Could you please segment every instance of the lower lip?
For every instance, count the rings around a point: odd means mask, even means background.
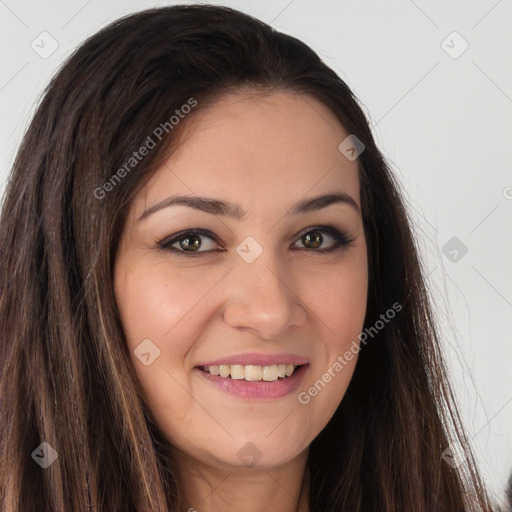
[[[297,389],[301,382],[307,370],[309,365],[305,364],[298,368],[291,376],[284,379],[279,379],[275,381],[247,381],[244,379],[233,379],[229,377],[225,378],[220,376],[215,376],[198,368],[195,369],[209,382],[225,392],[247,399],[269,400],[283,397],[291,393]]]

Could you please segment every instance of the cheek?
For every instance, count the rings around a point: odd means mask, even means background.
[[[188,391],[188,355],[204,329],[204,323],[208,317],[201,308],[203,300],[217,277],[211,273],[207,280],[203,274],[201,280],[190,273],[174,271],[168,263],[156,263],[134,266],[128,266],[121,259],[116,269],[114,285],[116,299],[134,371],[141,388],[141,392],[156,418],[162,421],[170,416],[185,426],[193,398]]]
[[[185,340],[181,337],[172,336],[178,330],[183,322],[187,323],[189,332],[194,326],[196,322],[186,320],[188,316],[192,317],[194,313],[194,307],[208,289],[205,279],[200,280],[188,277],[186,281],[177,273],[170,270],[169,265],[161,264],[155,264],[129,270],[126,274],[127,278],[122,280],[123,271],[119,271],[119,278],[116,282],[116,296],[120,311],[122,321],[129,344],[133,348],[145,338],[159,340],[162,345],[160,349],[165,349],[164,340],[167,345],[172,338],[174,351],[184,344]]]
[[[367,302],[367,280],[366,261],[364,256],[353,265],[333,270],[329,275],[318,276],[317,285],[310,287],[311,295],[305,299],[316,321],[317,327],[316,332],[320,333],[321,341],[316,351],[317,355],[316,362],[311,368],[309,377],[302,387],[298,395],[298,402],[309,410],[310,416],[315,418],[316,425],[325,425],[334,413],[342,399],[351,380],[357,361],[360,345],[359,336],[363,327]],[[320,287],[322,291],[320,301],[317,297]],[[312,293],[317,293],[316,300]]]
[[[304,279],[304,299],[313,311],[318,321],[318,325],[325,334],[324,340],[327,350],[332,353],[343,353],[353,340],[358,340],[357,336],[361,332],[366,312],[368,287],[368,279],[365,254],[361,253],[358,257],[354,257],[344,265],[333,266],[331,271],[323,272],[312,278],[313,284]],[[306,292],[309,286],[310,293]]]

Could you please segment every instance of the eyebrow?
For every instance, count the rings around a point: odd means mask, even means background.
[[[185,206],[211,214],[223,216],[228,216],[237,220],[243,220],[248,212],[242,210],[240,205],[223,200],[207,197],[180,195],[176,195],[167,198],[145,210],[139,218],[139,222],[154,213],[165,208],[173,206]],[[360,213],[360,208],[356,201],[349,195],[343,192],[334,192],[301,200],[292,207],[289,214],[294,215],[315,211],[325,208],[333,204],[342,203],[350,206]]]

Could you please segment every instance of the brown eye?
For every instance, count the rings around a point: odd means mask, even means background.
[[[187,248],[192,248],[194,253],[195,251],[201,247],[201,243],[200,236],[198,235],[191,235],[193,236],[188,236],[185,238],[180,239],[178,242],[181,248],[185,250],[187,250]]]
[[[305,246],[309,248],[317,248],[322,244],[323,238],[320,231],[313,231],[311,232],[310,232],[305,235],[303,235],[302,240]]]
[[[183,231],[172,236],[159,243],[160,248],[174,253],[180,255],[193,256],[208,252],[212,252],[218,244],[215,241],[212,235],[205,231],[197,229],[198,230],[193,230]],[[200,250],[205,245],[203,241],[204,239],[208,239],[213,242],[212,247],[208,247],[206,243],[206,249]],[[172,247],[177,245],[179,247]]]
[[[355,240],[350,238],[345,234],[333,227],[319,227],[317,228],[309,229],[309,231],[303,233],[300,239],[306,250],[309,249],[315,252],[324,253],[351,246],[351,242]],[[327,234],[327,239],[334,240],[334,243],[327,247],[320,248],[325,241],[325,234]]]

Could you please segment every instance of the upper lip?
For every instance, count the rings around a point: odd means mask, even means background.
[[[223,365],[243,365],[266,366],[270,366],[280,364],[293,364],[298,366],[309,363],[307,359],[298,355],[289,353],[270,354],[250,353],[245,353],[228,356],[215,360],[203,362],[197,365],[197,367]]]

